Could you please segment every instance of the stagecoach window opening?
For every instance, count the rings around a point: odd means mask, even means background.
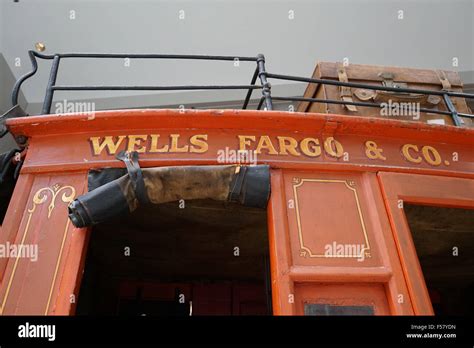
[[[268,254],[267,218],[265,210],[246,207],[238,204],[207,200],[185,201],[184,207],[175,202],[157,205],[148,204],[130,214],[124,214],[114,219],[92,227],[83,278],[79,295],[76,315],[92,314],[180,316],[219,315],[272,315]]]
[[[190,166],[139,168],[137,152],[122,152],[117,156],[126,163],[127,169],[114,169],[94,170],[89,173],[89,192],[77,198],[70,206],[70,218],[75,226],[92,226],[91,237],[77,312],[82,314],[157,315],[190,315],[192,302],[192,315],[222,314],[226,315],[271,314],[266,207],[270,191],[270,173],[267,165],[245,166],[228,165],[216,166]]]
[[[436,315],[468,315],[474,311],[474,301],[473,296],[474,290],[474,210],[457,208],[404,204],[404,208],[424,277]]]

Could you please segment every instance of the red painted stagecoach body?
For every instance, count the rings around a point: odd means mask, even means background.
[[[272,313],[276,315],[293,315],[329,313],[369,314],[382,315],[432,315],[437,301],[436,289],[428,289],[420,262],[424,249],[415,247],[414,228],[407,217],[408,205],[472,211],[474,207],[474,129],[453,126],[432,125],[416,122],[331,114],[246,110],[165,110],[146,110],[99,111],[93,114],[45,115],[8,119],[7,125],[11,134],[28,138],[27,153],[0,232],[0,244],[37,244],[39,253],[36,261],[20,257],[0,258],[0,313],[4,315],[74,315],[81,298],[80,289],[87,257],[96,227],[75,228],[68,217],[68,204],[88,191],[88,173],[92,169],[125,167],[114,155],[123,150],[139,152],[140,168],[220,164],[217,153],[222,150],[255,150],[258,164],[270,165],[271,191],[266,214]],[[232,294],[221,301],[232,303],[232,309],[226,312],[218,307],[201,313],[234,314],[259,313],[257,290],[243,283],[215,287],[215,294],[230,290]],[[162,294],[173,292],[171,285],[158,286],[143,279],[113,284],[115,294],[135,296],[138,281],[144,293]],[[199,297],[200,288],[209,297],[211,286],[180,284],[182,292],[194,302],[194,314],[199,314],[198,302],[213,302]],[[362,246],[358,254],[339,253],[339,246]],[[180,254],[178,260],[184,262],[187,254]],[[216,244],[225,238],[216,234]],[[427,244],[438,245],[428,237]],[[195,242],[199,244],[199,235],[194,234]]]

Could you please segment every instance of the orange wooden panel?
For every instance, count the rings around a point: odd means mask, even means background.
[[[6,269],[0,289],[0,314],[36,314],[40,315],[56,313],[56,306],[61,282],[65,269],[76,274],[72,277],[68,276],[64,277],[74,284],[73,290],[78,279],[80,263],[77,257],[70,257],[70,248],[74,233],[85,233],[85,230],[77,230],[71,225],[67,215],[67,206],[77,195],[82,194],[85,188],[86,176],[84,172],[80,174],[46,175],[39,175],[34,177],[24,207],[18,207],[22,212],[22,219],[16,234],[15,246],[23,245],[37,251],[35,257],[10,257]],[[68,308],[62,304],[62,314],[68,314],[71,306],[70,302]],[[73,293],[63,293],[69,302]],[[74,245],[83,251],[83,245]],[[67,259],[75,261],[69,263],[66,268]],[[18,186],[15,191],[23,189]]]
[[[380,242],[381,254],[384,264],[389,264],[392,272],[392,276],[389,280],[385,288],[391,313],[394,315],[414,315],[413,306],[408,291],[403,272],[387,213],[385,207],[381,190],[375,173],[363,173],[366,184],[365,189],[367,196],[371,198],[368,202],[370,208],[368,212],[370,216],[369,221],[373,222],[374,228],[381,232],[375,234],[375,238]]]
[[[290,301],[294,296],[293,283],[290,279],[289,274],[289,270],[292,263],[290,245],[288,231],[288,225],[285,206],[286,202],[283,178],[281,170],[271,170],[271,195],[268,207],[268,227],[271,274],[273,315],[291,315],[295,313],[294,301]]]
[[[272,262],[273,305],[275,314],[295,314],[295,306],[287,299],[294,295],[294,282],[335,283],[370,283],[383,285],[390,314],[413,314],[411,303],[393,238],[376,175],[372,173],[355,173],[284,171],[273,171],[272,180],[272,195],[269,208],[270,246]],[[324,257],[324,243],[332,245],[334,241],[343,244],[365,244],[368,239],[370,247],[370,256],[361,261],[357,261],[357,257]],[[302,243],[309,251],[300,247]],[[279,215],[274,213],[277,206]],[[300,215],[298,225],[298,211]]]
[[[441,177],[422,175],[413,175],[397,173],[379,173],[378,175],[393,232],[394,238],[403,269],[415,314],[422,315],[430,315],[434,314],[433,310],[409,227],[403,208],[403,202],[409,203],[466,208],[474,208],[474,181],[469,179]]]
[[[73,228],[72,230],[70,239],[66,241],[66,250],[64,266],[61,268],[62,274],[60,280],[59,291],[57,297],[56,307],[51,308],[50,314],[61,315],[71,315],[75,313],[84,268],[88,249],[88,245],[91,229],[81,229]]]
[[[14,243],[18,233],[20,225],[24,212],[24,207],[26,206],[30,191],[33,179],[33,176],[28,174],[21,174],[18,179],[5,216],[0,233],[0,244],[5,245],[8,243]],[[4,277],[4,273],[8,262],[8,258],[0,258],[0,281],[2,281]]]
[[[369,203],[373,198],[367,195],[365,188],[367,184],[360,174],[329,173],[311,172],[285,172],[285,185],[287,201],[287,207],[292,254],[295,265],[312,266],[310,265],[331,266],[372,267],[389,266],[383,264],[380,254],[380,248],[375,237],[375,233],[381,233],[380,229],[374,230],[373,218],[369,213]]]
[[[140,162],[143,167],[163,165],[202,164],[213,164],[218,162],[218,151],[228,148],[233,151],[243,149],[258,152],[258,163],[269,163],[274,168],[289,168],[325,170],[329,167],[335,170],[356,171],[399,171],[423,173],[435,172],[442,175],[474,177],[474,153],[468,149],[472,144],[474,130],[458,127],[430,126],[419,123],[390,120],[376,120],[360,117],[300,113],[224,110],[127,110],[97,112],[91,117],[84,115],[50,115],[8,120],[9,129],[15,134],[29,136],[29,150],[22,172],[27,173],[75,171],[107,166],[118,167],[123,165],[114,158],[114,154],[123,149],[140,151]],[[201,146],[192,145],[192,136],[201,136]],[[453,153],[457,153],[462,161],[452,160]],[[103,147],[105,138],[109,141],[110,148]]]

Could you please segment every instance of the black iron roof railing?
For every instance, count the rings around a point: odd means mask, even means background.
[[[356,88],[362,88],[371,90],[404,93],[414,93],[426,95],[434,95],[442,97],[446,106],[449,111],[445,111],[425,108],[419,108],[419,112],[424,112],[436,114],[449,115],[453,118],[453,121],[456,126],[463,126],[459,117],[465,117],[474,118],[474,114],[458,113],[450,97],[459,97],[463,98],[474,99],[474,94],[442,90],[438,91],[434,90],[430,90],[407,88],[367,85],[367,84],[346,82],[324,79],[318,79],[278,74],[266,73],[266,77],[283,80],[301,82],[305,82],[317,84]],[[383,104],[363,102],[353,102],[338,100],[323,99],[299,97],[279,97],[271,96],[271,100],[274,100],[308,102],[334,104],[350,105],[366,107],[383,108]]]
[[[161,90],[247,90],[247,94],[243,104],[242,108],[246,109],[250,100],[253,90],[258,89],[262,89],[262,86],[255,84],[260,72],[265,71],[264,64],[265,59],[263,55],[259,55],[255,57],[233,56],[193,55],[155,54],[121,54],[83,53],[71,53],[47,55],[30,50],[29,55],[33,69],[18,80],[13,88],[12,97],[12,102],[13,106],[17,105],[20,88],[23,82],[35,74],[38,69],[38,64],[36,58],[53,60],[42,109],[42,114],[49,114],[55,91],[100,90],[140,90],[144,91]],[[188,60],[229,61],[256,62],[256,68],[249,85],[194,85],[172,86],[132,86],[128,85],[110,86],[68,86],[56,85],[56,81],[61,60],[71,58],[90,58],[105,59],[109,58],[136,59],[165,59]],[[261,80],[265,79],[265,75],[260,75]]]
[[[434,95],[442,97],[448,111],[422,108],[418,111],[451,116],[456,126],[463,126],[460,117],[474,118],[473,114],[458,113],[450,97],[474,99],[474,94],[443,90],[431,90],[369,85],[361,83],[347,82],[325,79],[318,79],[287,75],[275,74],[266,71],[264,55],[260,54],[254,57],[232,56],[190,55],[160,54],[129,54],[73,53],[46,55],[33,51],[29,51],[29,55],[33,69],[18,80],[13,88],[12,97],[13,106],[18,105],[18,97],[21,85],[38,71],[38,66],[36,58],[53,60],[42,109],[42,114],[49,114],[55,91],[118,90],[248,90],[241,109],[247,109],[254,89],[260,89],[262,93],[257,107],[258,111],[264,106],[265,110],[273,110],[273,100],[350,105],[365,107],[383,108],[384,105],[376,103],[297,97],[288,97],[272,96],[269,79],[281,80],[356,88],[362,88],[371,90],[404,93],[415,93],[425,95]],[[92,58],[103,59],[107,58],[152,59],[198,60],[221,61],[234,61],[255,62],[256,66],[249,85],[193,85],[171,86],[70,86],[56,85],[60,60],[70,58]],[[258,77],[261,85],[256,84]]]

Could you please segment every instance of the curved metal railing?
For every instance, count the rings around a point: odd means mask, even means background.
[[[451,97],[474,99],[474,94],[444,90],[431,90],[371,85],[361,83],[347,82],[325,79],[319,79],[270,73],[266,71],[264,54],[259,54],[255,57],[233,56],[191,55],[161,54],[116,54],[94,53],[67,53],[47,55],[30,50],[28,53],[32,64],[32,70],[21,77],[14,86],[12,94],[12,106],[18,105],[18,97],[22,84],[37,72],[38,68],[37,58],[51,60],[53,61],[42,107],[42,114],[50,114],[54,91],[117,90],[248,90],[242,105],[242,110],[247,108],[254,90],[259,89],[263,91],[256,109],[273,110],[273,100],[349,105],[365,107],[380,108],[385,107],[381,104],[375,103],[300,97],[291,97],[272,96],[270,79],[291,81],[334,86],[366,89],[370,90],[403,93],[412,93],[438,96],[443,98],[447,111],[432,109],[422,108],[418,111],[451,116],[456,127],[462,125],[461,117],[474,118],[473,114],[459,113],[452,102]],[[85,58],[108,59],[124,58],[137,59],[160,59],[193,60],[224,61],[234,61],[255,62],[256,66],[249,85],[211,85],[149,86],[116,85],[110,86],[90,86],[76,85],[68,86],[56,84],[60,61],[72,58]],[[261,85],[256,84],[258,77]]]

